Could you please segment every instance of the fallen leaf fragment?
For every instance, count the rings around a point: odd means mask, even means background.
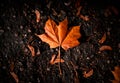
[[[88,72],[85,71],[83,74],[83,77],[87,78],[93,75],[93,69],[92,69]]]
[[[80,83],[79,78],[75,76],[74,79],[74,83]]]
[[[50,64],[53,64],[55,59],[55,56],[57,55],[52,55],[52,57],[50,61]]]
[[[75,6],[77,9],[80,5],[81,0],[76,0],[75,5]]]
[[[114,69],[114,71],[112,71],[112,72],[114,76],[115,80],[112,80],[112,83],[120,83],[120,67],[118,66],[117,65]]]
[[[111,9],[115,15],[119,15],[119,12],[117,8],[113,6],[112,5]]]
[[[39,22],[40,20],[40,12],[37,10],[35,10],[36,18],[36,22]]]
[[[57,63],[61,63],[59,62],[63,63],[65,61],[62,59],[55,59],[55,62],[54,60],[53,64]]]
[[[100,45],[101,44],[105,42],[106,38],[106,34],[105,32],[103,36],[99,41]]]
[[[11,62],[10,67],[10,71],[13,71],[14,69],[14,62]]]
[[[14,79],[15,79],[16,83],[20,83],[19,82],[18,76],[13,72],[10,72],[10,73]]]
[[[75,73],[74,78],[74,83],[80,83],[79,80],[78,73],[76,69],[78,69],[78,68],[71,60],[70,62],[73,67]]]
[[[58,26],[53,20],[49,19],[48,20],[45,25],[45,26],[44,30],[45,28],[45,33],[41,35],[37,35],[42,41],[48,43],[50,46],[50,48],[55,48],[59,46],[61,46],[64,50],[68,50],[68,49],[76,46],[79,45],[79,41],[76,39],[78,39],[82,36],[81,35],[79,31],[80,31],[80,26],[75,26],[71,27],[71,30],[67,30],[68,23],[67,18],[65,19],[61,22],[60,22]]]
[[[89,17],[87,16],[80,15],[80,18],[86,21],[89,21]]]
[[[120,83],[120,82],[116,80],[113,80],[110,82],[115,83]]]
[[[60,58],[56,58],[55,60],[55,56],[57,55],[53,55],[50,61],[50,65],[51,63],[52,65],[56,63],[61,63],[59,62],[63,63],[64,61],[64,60]]]
[[[90,20],[88,16],[85,16],[81,14],[81,12],[82,6],[78,6],[80,7],[77,7],[77,11],[76,15],[78,16],[85,21],[89,21]]]
[[[115,15],[119,15],[119,13],[118,9],[114,6],[108,6],[105,11],[104,15],[107,17],[112,15],[113,12]]]
[[[105,16],[107,17],[111,15],[112,14],[109,8],[107,8],[104,13]]]
[[[33,46],[29,45],[28,46],[28,47],[31,52],[32,56],[35,56],[35,50]]]
[[[107,45],[104,45],[100,47],[99,50],[100,51],[110,50],[111,52],[112,49],[113,48]]]
[[[76,15],[79,16],[82,8],[82,6],[81,6],[77,8],[77,12]]]

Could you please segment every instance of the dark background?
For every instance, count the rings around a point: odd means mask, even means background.
[[[19,80],[19,83],[80,83],[109,83],[115,78],[111,72],[114,68],[116,66],[120,65],[120,54],[119,56],[120,50],[120,14],[119,7],[120,1],[118,0],[63,0],[1,0],[0,3],[0,83],[15,83],[15,79],[13,77],[9,72],[14,72],[17,76]],[[68,17],[69,27],[77,25],[81,25],[81,31],[82,37],[79,39],[80,45],[76,47],[72,48],[67,51],[61,50],[61,56],[65,61],[65,63],[61,63],[61,67],[63,75],[61,77],[59,74],[58,64],[51,65],[49,62],[53,54],[57,54],[58,48],[50,49],[48,44],[42,42],[39,38],[34,35],[36,34],[40,34],[44,33],[44,26],[46,21],[49,17],[54,20],[57,24],[61,21],[66,17]],[[85,16],[85,15],[89,16],[90,20],[86,21],[82,19],[78,16],[76,16],[78,6],[82,6],[81,14]],[[112,51],[106,50],[99,53],[99,48],[104,45],[112,46]],[[92,68],[94,72],[93,75],[87,78],[83,78],[83,72],[85,71],[89,72]],[[36,22],[36,16],[34,12],[36,9],[40,11],[41,18],[39,23]],[[105,32],[107,35],[107,39],[103,44],[99,44],[98,40],[99,41]],[[28,47],[26,47],[29,45],[33,46],[35,50],[36,56],[32,57],[31,53]],[[74,5],[80,2],[77,6]],[[112,9],[111,8],[112,6],[116,9]],[[90,39],[87,41],[88,37]],[[114,11],[115,10],[117,11],[117,13]],[[108,8],[108,12],[106,11]]]

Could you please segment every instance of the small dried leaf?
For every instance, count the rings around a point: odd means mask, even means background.
[[[81,0],[76,0],[75,5],[75,6],[77,9],[80,5]]]
[[[15,79],[16,83],[20,83],[19,82],[18,76],[13,72],[10,72],[10,73],[14,79]]]
[[[83,74],[85,75],[82,75],[86,78],[91,77],[89,76],[93,75],[93,69],[91,69],[87,74],[86,70]]]
[[[117,8],[113,6],[111,8],[113,12],[115,15],[119,15],[119,12]]]
[[[32,56],[35,56],[35,50],[33,46],[28,45],[28,47],[32,54]]]
[[[77,11],[76,15],[78,16],[85,21],[89,21],[90,20],[88,16],[83,16],[81,13],[82,6],[78,6],[80,7],[77,7]]]
[[[74,77],[74,83],[80,83],[79,78]]]
[[[80,15],[80,18],[86,21],[89,21],[90,20],[88,16],[86,16]]]
[[[55,56],[57,55],[52,55],[52,57],[50,61],[50,64],[53,64],[55,59]]]
[[[113,80],[110,82],[115,83],[120,83],[120,82],[116,80]]]
[[[54,63],[52,64],[59,63],[63,63],[65,61],[62,59],[55,59]]]
[[[112,14],[109,8],[107,8],[104,13],[105,16],[107,17],[111,15]]]
[[[112,80],[112,83],[120,83],[120,67],[118,66],[117,65],[114,69],[114,71],[112,71],[112,72],[114,76],[115,80]]]
[[[79,16],[80,14],[80,12],[82,8],[82,6],[81,6],[77,8],[77,12],[76,15]]]
[[[61,63],[59,62],[63,63],[64,61],[64,60],[60,58],[56,58],[55,60],[55,56],[57,55],[53,55],[51,61],[50,59],[50,64],[52,64],[52,65],[56,63]]]
[[[98,49],[101,51],[109,50],[112,50],[112,47],[105,45],[102,46]]]
[[[105,39],[106,41],[106,33],[104,33],[103,37],[99,40],[99,44],[100,42],[101,44],[104,43]]]
[[[13,71],[14,69],[14,62],[11,62],[10,67],[10,71]]]
[[[40,12],[37,10],[35,10],[36,18],[36,22],[39,22],[40,20]]]

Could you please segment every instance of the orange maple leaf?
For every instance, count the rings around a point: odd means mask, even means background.
[[[61,46],[64,50],[68,50],[68,49],[76,46],[79,45],[79,41],[76,39],[78,39],[82,36],[81,35],[79,31],[80,31],[80,26],[75,26],[71,27],[71,30],[66,29],[69,27],[67,26],[68,24],[67,18],[65,19],[61,22],[60,22],[58,26],[53,20],[49,19],[48,20],[45,25],[45,26],[44,30],[45,28],[45,33],[41,35],[37,35],[42,41],[48,43],[50,46],[50,48],[55,48],[59,46]]]
[[[50,46],[50,48],[54,48],[59,47],[57,58],[55,60],[55,55],[53,55],[51,61],[50,59],[50,64],[60,63],[60,62],[65,62],[63,61],[65,60],[61,59],[60,54],[60,48],[61,46],[64,50],[68,50],[68,49],[76,46],[79,45],[80,42],[76,39],[78,39],[82,36],[81,35],[79,31],[80,31],[80,26],[75,26],[71,27],[71,30],[66,29],[68,28],[68,22],[67,18],[65,19],[57,25],[52,19],[48,19],[48,20],[45,25],[44,30],[45,28],[45,33],[41,35],[37,35],[42,41],[48,43]],[[59,65],[60,74],[62,74],[61,67],[60,69],[60,64]]]

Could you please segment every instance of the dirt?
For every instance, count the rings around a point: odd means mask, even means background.
[[[115,79],[111,71],[113,71],[115,66],[120,66],[120,14],[119,8],[120,0],[107,0],[97,0],[99,1],[93,0],[22,0],[17,1],[15,0],[8,0],[4,1],[2,0],[0,4],[0,83],[113,83],[110,81]],[[66,61],[62,63],[58,63],[51,65],[50,62],[53,54],[57,54],[58,48],[51,49],[49,45],[38,38],[35,34],[42,34],[46,31],[44,31],[45,22],[50,18],[56,22],[57,24],[66,18],[67,17],[69,23],[68,24],[69,27],[77,25],[81,26],[80,27],[80,32],[82,36],[79,40],[80,44],[77,46],[66,51],[61,48],[61,58]],[[113,50],[106,50],[100,51],[99,48],[105,45],[110,46]],[[40,13],[40,21],[36,22],[35,10],[38,10]],[[87,77],[88,78],[84,77],[84,72],[88,73],[92,68],[93,74]],[[30,49],[29,50],[28,45],[30,45],[34,48],[35,56],[32,56]],[[99,43],[99,40],[104,36],[102,35],[106,34],[106,38],[103,43]],[[62,72],[62,76],[60,73],[59,66],[60,66]],[[77,11],[80,6],[81,8],[80,12]],[[81,18],[86,16],[87,20]],[[14,73],[15,74],[11,74],[11,72]]]

